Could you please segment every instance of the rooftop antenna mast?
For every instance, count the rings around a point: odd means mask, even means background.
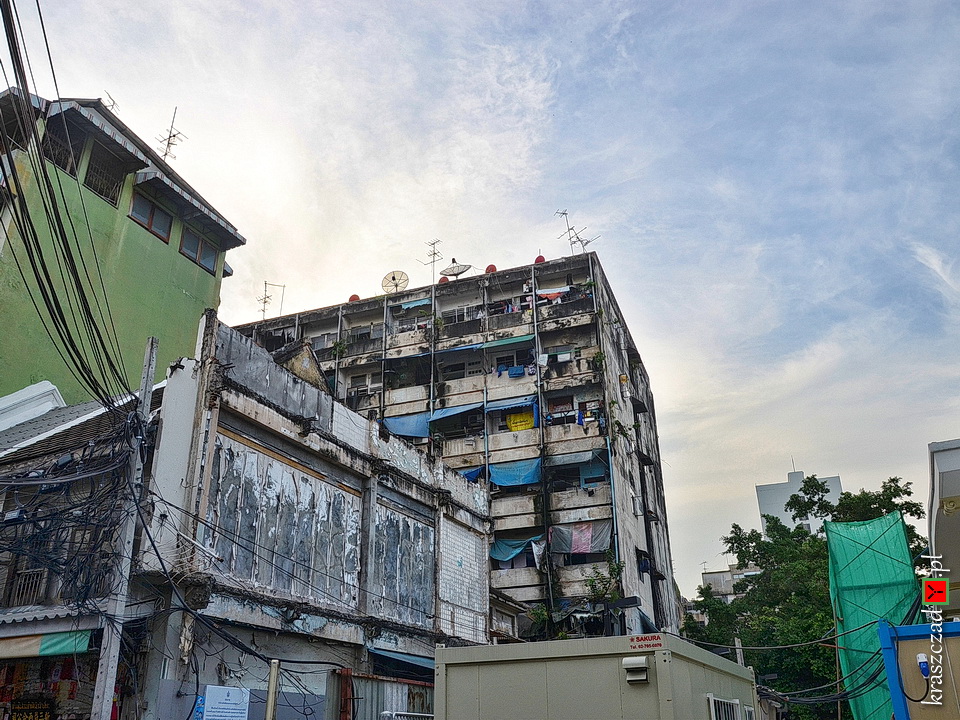
[[[262,296],[257,298],[257,301],[261,303],[262,307],[261,310],[262,320],[265,320],[267,306],[272,300],[272,295],[269,294],[268,288],[281,288],[281,295],[280,306],[278,316],[282,315],[282,310],[285,291],[285,285],[270,283],[264,281],[264,292]]]
[[[172,149],[182,140],[188,138],[184,134],[174,128],[174,124],[178,107],[175,107],[169,130],[166,136],[161,135],[156,138],[162,144],[157,149],[164,161],[168,159],[176,159],[176,156],[172,153]]]
[[[431,284],[436,285],[436,277],[435,266],[437,261],[443,258],[442,254],[437,249],[437,245],[441,244],[442,240],[434,238],[436,239],[424,243],[430,248],[427,253],[428,261],[419,261],[422,265],[431,265]]]
[[[586,226],[577,231],[569,222],[568,211],[566,209],[556,211],[555,216],[563,216],[566,226],[566,231],[559,236],[558,239],[567,239],[570,245],[571,255],[576,254],[576,246],[579,245],[581,253],[586,253],[586,246],[600,238],[600,235],[587,239],[584,238],[579,234],[586,230]]]
[[[109,92],[104,91],[109,101],[108,103],[104,103],[107,109],[115,113],[119,113],[119,106]]]

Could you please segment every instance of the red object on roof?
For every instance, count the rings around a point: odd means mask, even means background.
[[[544,263],[546,258],[542,255],[538,255],[535,260],[534,264]]]
[[[438,283],[440,284],[449,282],[449,277],[445,276],[443,276],[439,279]]]
[[[350,295],[349,302],[359,301],[360,300],[360,296],[356,294]]]
[[[492,264],[491,264],[486,267],[485,273],[489,273],[496,272],[497,270],[496,266]]]

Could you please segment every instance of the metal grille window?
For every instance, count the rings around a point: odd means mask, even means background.
[[[111,152],[101,144],[94,142],[92,146],[91,153],[84,181],[84,185],[101,197],[111,203],[117,205],[126,173],[123,163]]]
[[[44,157],[69,174],[76,177],[80,158],[86,139],[86,134],[74,123],[66,120],[61,114],[50,119],[43,138],[42,147]]]
[[[712,693],[708,693],[707,697],[709,705],[711,720],[742,720],[740,710],[740,700],[727,700],[715,697]]]
[[[18,571],[13,579],[10,596],[9,607],[14,607],[41,604],[46,599],[47,579],[47,570],[42,568],[22,569]]]

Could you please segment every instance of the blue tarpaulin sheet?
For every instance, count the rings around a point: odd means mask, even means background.
[[[490,557],[497,560],[504,561],[508,561],[525,551],[526,547],[532,542],[542,540],[543,534],[525,539],[497,539],[492,545],[490,551]]]
[[[536,395],[525,396],[501,400],[486,403],[486,412],[524,407],[533,405],[537,399]]]
[[[484,467],[477,467],[475,468],[466,468],[458,470],[461,475],[469,481],[474,482],[478,481],[483,471]]]
[[[447,417],[453,416],[473,410],[482,406],[482,403],[473,403],[475,404],[470,404],[438,409],[434,411],[430,418],[431,422]]]
[[[412,415],[393,417],[388,417],[383,419],[384,426],[393,434],[404,437],[418,437],[422,438],[429,437],[429,413],[424,412]]]
[[[430,298],[423,298],[423,299],[408,301],[402,303],[398,306],[404,309],[426,305],[428,305],[432,302]]]
[[[489,465],[489,478],[491,483],[502,486],[514,486],[538,483],[541,478],[540,468],[541,464],[541,458]]]

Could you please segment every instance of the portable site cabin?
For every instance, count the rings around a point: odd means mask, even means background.
[[[759,720],[757,697],[753,671],[674,636],[662,634],[642,635],[581,639],[548,642],[436,649],[435,719],[441,720],[579,720],[602,717],[606,720]]]

